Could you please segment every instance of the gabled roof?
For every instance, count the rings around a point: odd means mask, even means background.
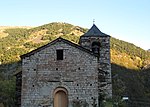
[[[88,53],[97,57],[98,56],[91,51],[81,46],[71,42],[67,40],[60,37],[51,42],[47,44],[32,51],[26,54],[20,56],[21,58],[22,59],[26,57],[30,57],[28,56],[32,55],[37,52],[41,51],[41,50],[46,48],[50,46],[51,45],[55,44],[57,42],[61,42],[61,41],[70,45],[79,49]]]
[[[100,31],[94,23],[93,26],[87,31],[88,32],[81,36],[88,36],[101,37],[110,36]]]

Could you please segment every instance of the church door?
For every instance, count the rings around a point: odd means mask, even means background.
[[[67,107],[68,105],[68,98],[66,93],[62,90],[59,90],[55,93],[54,98],[54,107]]]

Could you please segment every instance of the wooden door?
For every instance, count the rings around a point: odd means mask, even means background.
[[[56,92],[54,98],[54,107],[67,107],[68,105],[68,98],[66,94],[63,90],[60,90]]]

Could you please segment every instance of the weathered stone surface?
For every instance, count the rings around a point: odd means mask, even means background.
[[[59,87],[63,87],[67,89],[68,93],[69,105],[71,105],[72,101],[75,100],[84,100],[89,103],[88,104],[92,106],[93,101],[92,97],[93,98],[97,99],[96,102],[98,102],[98,87],[97,82],[98,82],[97,61],[97,57],[81,50],[71,46],[65,43],[60,41],[55,44],[48,47],[34,54],[29,57],[25,57],[22,61],[22,107],[37,107],[47,101],[46,103],[51,107],[51,101],[53,104],[53,100],[54,96],[53,93],[56,88]],[[62,60],[57,60],[56,55],[56,50],[58,49],[63,49],[64,51],[64,59]]]
[[[102,36],[97,35],[95,36],[81,36],[80,41],[80,46],[77,45],[61,38],[59,38],[44,46],[27,54],[22,56],[22,79],[21,102],[21,107],[53,107],[54,103],[55,96],[57,92],[62,91],[64,95],[67,95],[68,101],[68,107],[74,107],[75,105],[79,105],[83,107],[87,106],[88,107],[98,106],[99,101],[98,100],[100,93],[105,92],[106,96],[107,97],[111,98],[112,96],[111,74],[110,51],[110,36],[107,35],[101,32]],[[58,59],[58,55],[57,50],[63,50],[63,56],[62,60]],[[97,48],[92,48],[95,46]],[[92,27],[96,29],[96,27]],[[98,47],[94,45],[98,45]]]
[[[112,91],[111,76],[111,69],[110,54],[110,36],[103,37],[99,36],[94,37],[92,36],[88,37],[83,35],[84,36],[81,36],[80,40],[80,44],[81,46],[86,48],[90,50],[92,50],[92,44],[93,42],[97,42],[100,43],[99,54],[99,59],[97,65],[98,63],[98,69],[102,70],[108,73],[106,76],[107,80],[106,78],[107,81],[106,81],[108,85],[107,84],[104,90],[105,94],[106,92],[106,97],[111,98],[112,96]],[[103,87],[98,87],[101,88]]]

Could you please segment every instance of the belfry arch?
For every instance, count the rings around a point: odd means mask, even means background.
[[[93,42],[92,43],[92,47],[91,45],[92,49],[92,52],[99,55],[100,47],[100,42],[95,41]]]

